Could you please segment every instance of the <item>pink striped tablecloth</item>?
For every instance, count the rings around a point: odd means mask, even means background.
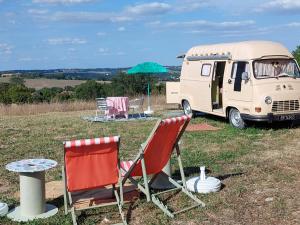
[[[128,97],[107,97],[106,99],[107,105],[108,105],[110,109],[105,112],[106,115],[114,117],[118,115],[122,115],[128,118],[128,115],[129,101]]]

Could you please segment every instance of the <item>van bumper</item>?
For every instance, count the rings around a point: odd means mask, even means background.
[[[277,114],[269,113],[266,115],[261,116],[257,116],[246,114],[241,114],[242,119],[244,120],[251,121],[255,121],[259,122],[261,121],[270,122],[270,123],[274,121],[285,121],[300,120],[300,113],[286,114]]]

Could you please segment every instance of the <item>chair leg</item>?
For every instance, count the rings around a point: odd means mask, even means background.
[[[116,198],[119,212],[121,216],[122,221],[124,225],[127,225],[127,222],[124,215],[122,208],[123,204],[120,200],[120,198],[116,189],[115,190],[115,186],[113,186],[114,194]]]
[[[63,186],[64,191],[63,189],[64,193],[64,207],[65,215],[69,214],[68,213],[68,205],[67,194],[66,185],[65,170],[64,166],[62,166],[62,180],[63,184],[64,188]]]
[[[71,209],[71,213],[72,217],[73,225],[77,225],[76,217],[74,205]]]
[[[145,190],[146,188],[146,197],[148,203],[151,200],[150,195],[150,193],[148,181],[146,170],[144,158],[144,156],[142,156],[141,161],[143,175]]]
[[[182,179],[183,187],[186,188],[186,182],[183,168],[181,159],[180,150],[178,145],[176,145],[175,149],[176,147],[177,158],[179,166],[181,178]]]

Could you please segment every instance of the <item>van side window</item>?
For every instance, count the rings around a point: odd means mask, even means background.
[[[202,65],[201,76],[210,76],[211,66],[211,64],[204,64]]]
[[[233,64],[231,78],[234,79],[237,77],[235,76],[242,76],[240,75],[244,72],[248,72],[248,73],[250,72],[249,68],[249,64],[248,62],[244,62],[240,61],[242,62],[234,62]]]

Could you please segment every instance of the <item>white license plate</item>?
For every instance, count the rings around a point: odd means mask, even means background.
[[[281,115],[277,116],[277,119],[281,121],[286,120],[295,120],[296,119],[295,115]]]

